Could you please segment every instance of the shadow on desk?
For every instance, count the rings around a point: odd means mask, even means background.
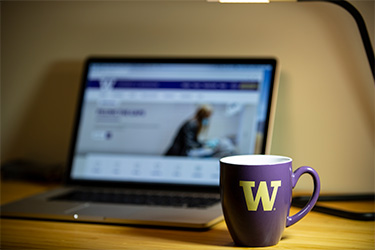
[[[232,247],[236,246],[233,241],[226,227],[225,223],[220,223],[212,228],[211,230],[206,231],[197,233],[196,231],[183,231],[182,234],[180,230],[175,230],[165,229],[156,231],[152,229],[142,228],[142,230],[135,228],[131,229],[127,228],[126,233],[131,235],[135,237],[142,237],[154,242],[159,241],[172,241],[180,243],[182,247],[185,243],[189,245],[194,244],[212,246],[228,247]],[[281,242],[290,239],[290,236],[284,232]]]
[[[127,228],[126,234],[130,234],[135,237],[141,237],[146,238],[153,241],[171,241],[184,243],[189,244],[194,244],[214,246],[226,246],[231,247],[235,246],[235,245],[226,227],[225,223],[219,223],[211,229],[207,231],[198,232],[194,231],[185,231],[168,229],[164,229],[158,230],[146,228]]]

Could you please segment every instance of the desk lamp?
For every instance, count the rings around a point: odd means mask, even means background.
[[[259,3],[282,2],[327,2],[335,4],[340,6],[349,12],[355,20],[359,30],[372,74],[374,81],[375,77],[374,53],[368,32],[365,23],[361,14],[353,5],[348,2],[344,0],[206,0],[209,2],[232,3]],[[350,219],[366,221],[375,220],[375,213],[371,212],[360,213],[325,207],[318,204],[316,204],[313,210],[333,215]],[[375,199],[374,194],[361,194],[357,195],[353,194],[354,195],[344,195],[334,196],[330,195],[326,196],[321,196],[318,201],[361,201],[365,200],[374,201]],[[292,205],[302,207],[307,203],[310,197],[301,196],[297,197],[293,197]]]
[[[259,3],[282,2],[327,2],[335,4],[340,6],[349,12],[355,20],[359,30],[366,53],[374,81],[375,79],[375,71],[374,58],[375,58],[369,35],[364,21],[362,16],[358,10],[354,6],[348,2],[344,0],[206,0],[209,2],[232,3]]]

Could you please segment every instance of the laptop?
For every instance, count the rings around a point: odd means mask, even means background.
[[[219,180],[219,159],[224,156],[242,154],[269,154],[272,132],[272,124],[277,94],[277,60],[273,58],[104,58],[87,58],[84,70],[66,176],[65,186],[1,206],[1,217],[97,223],[170,227],[176,228],[207,229],[223,219],[220,201]]]

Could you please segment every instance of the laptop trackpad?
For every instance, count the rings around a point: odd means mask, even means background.
[[[66,214],[70,214],[78,220],[82,220],[93,219],[94,216],[96,220],[107,220],[110,218],[118,218],[127,219],[131,218],[133,214],[139,212],[140,208],[139,206],[123,206],[108,204],[102,204],[84,203],[72,208],[68,209],[63,212]]]

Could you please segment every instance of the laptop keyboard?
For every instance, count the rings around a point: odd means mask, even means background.
[[[205,208],[213,205],[220,202],[220,197],[215,195],[206,196],[188,195],[178,195],[170,193],[165,195],[165,193],[161,194],[138,193],[108,192],[85,190],[75,190],[53,198],[50,200],[61,201],[68,201],[91,202],[104,203],[121,204],[144,205],[178,207]]]

